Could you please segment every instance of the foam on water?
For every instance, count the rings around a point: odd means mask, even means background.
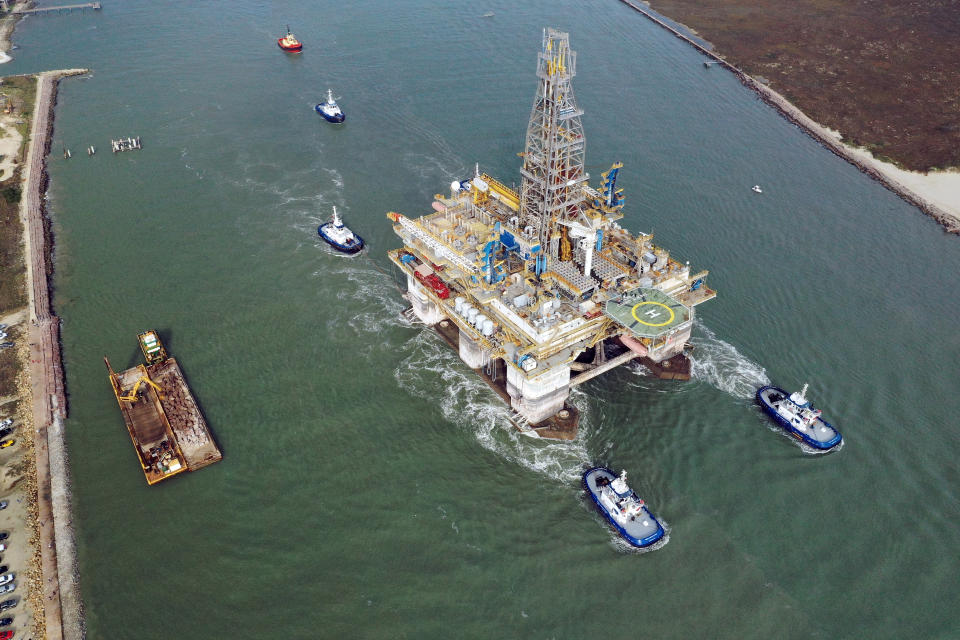
[[[338,252],[330,248],[328,254],[344,259],[334,267],[328,266],[322,270],[312,273],[315,277],[339,282],[346,280],[347,284],[338,288],[335,296],[346,304],[336,306],[343,311],[332,315],[327,326],[333,331],[344,322],[358,334],[375,334],[379,339],[367,341],[371,344],[381,344],[384,337],[384,326],[390,324],[409,324],[400,314],[405,308],[405,304],[395,293],[395,289],[389,275],[380,271],[366,258],[366,254],[349,255]]]
[[[342,190],[344,186],[344,181],[342,176],[336,169],[332,168],[324,168],[324,170],[330,177],[334,185],[338,190]]]
[[[750,360],[737,351],[734,346],[718,338],[715,333],[702,324],[697,324],[696,350],[691,355],[691,375],[693,379],[706,382],[712,386],[733,396],[744,399],[752,399],[758,387],[771,384],[764,367]]]
[[[0,52],[0,64],[2,64],[12,61],[10,60],[14,59],[5,52]]]
[[[579,480],[583,467],[591,460],[580,438],[572,441],[553,441],[539,440],[522,435],[509,421],[509,408],[495,394],[484,381],[467,368],[440,338],[422,330],[401,348],[409,354],[395,371],[395,377],[402,386],[418,396],[436,402],[447,420],[470,430],[478,442],[485,448],[512,462],[556,480],[566,482]],[[586,426],[582,418],[581,431]]]

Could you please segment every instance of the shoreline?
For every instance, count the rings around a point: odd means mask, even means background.
[[[7,13],[0,21],[0,54],[4,55],[8,59],[0,61],[0,64],[11,60],[8,54],[12,45],[11,40],[16,24],[23,16],[22,14]],[[33,4],[32,0],[23,0],[21,1],[15,1],[10,4],[10,10],[30,8]]]
[[[24,256],[26,264],[29,318],[29,350],[22,348],[24,385],[24,404],[30,404],[30,411],[22,411],[31,416],[36,469],[38,530],[42,576],[44,629],[47,640],[84,638],[84,627],[70,506],[69,472],[63,423],[67,413],[65,382],[61,358],[60,321],[53,312],[50,297],[50,272],[46,266],[51,258],[51,244],[46,214],[44,194],[47,186],[46,159],[50,149],[58,84],[61,78],[88,73],[84,68],[37,73],[36,97],[26,158],[23,168],[20,214],[24,230]]]
[[[924,174],[902,170],[894,165],[877,160],[868,151],[846,145],[840,141],[840,135],[814,121],[781,95],[664,21],[650,10],[639,6],[630,0],[618,0],[671,33],[737,76],[742,84],[756,93],[760,99],[775,109],[784,117],[825,148],[846,161],[936,221],[947,233],[960,234],[960,170]]]

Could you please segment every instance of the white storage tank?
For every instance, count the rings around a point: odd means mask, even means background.
[[[488,319],[484,321],[481,332],[484,336],[488,336],[488,337],[492,335],[494,331],[494,324],[492,320]]]
[[[478,314],[473,320],[474,326],[478,328],[478,329],[482,327],[483,323],[489,319],[483,314]]]
[[[466,315],[468,321],[472,324],[474,320],[479,313],[478,309],[471,306],[468,311]]]
[[[458,314],[460,312],[464,304],[465,300],[465,298],[461,296],[462,297],[457,297],[455,300],[455,310]]]

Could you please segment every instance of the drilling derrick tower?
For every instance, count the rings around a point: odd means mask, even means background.
[[[533,235],[551,258],[557,258],[560,242],[554,223],[574,220],[579,216],[583,185],[589,177],[584,170],[585,141],[581,117],[583,113],[577,105],[571,82],[576,73],[576,53],[570,49],[568,34],[546,28],[537,67],[538,87],[526,134],[523,166],[521,170],[521,224],[526,234]]]

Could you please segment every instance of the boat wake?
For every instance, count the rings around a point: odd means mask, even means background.
[[[338,258],[343,258],[342,266],[325,265],[324,269],[314,272],[314,277],[339,282],[347,281],[348,285],[339,287],[335,294],[338,300],[342,301],[340,308],[348,310],[350,317],[346,319],[335,313],[327,325],[330,330],[335,330],[344,322],[358,334],[382,335],[384,326],[397,322],[397,318],[406,307],[405,302],[396,295],[390,277],[362,259],[362,254],[351,256],[337,252],[331,249],[328,253]],[[372,345],[380,345],[382,341],[368,341]]]
[[[702,324],[698,324],[696,331],[696,349],[690,356],[692,364],[691,371],[692,378],[706,383],[735,397],[752,400],[758,387],[770,384],[770,380],[762,366],[746,358],[732,345],[718,338],[715,333]]]
[[[0,64],[2,64],[12,61],[10,60],[14,59],[5,52],[0,52]]]
[[[439,407],[447,421],[468,428],[483,447],[510,461],[555,480],[563,482],[578,481],[590,458],[580,438],[572,441],[550,441],[534,439],[523,435],[513,427],[508,418],[510,411],[508,406],[500,400],[484,381],[466,367],[440,338],[429,331],[421,331],[400,348],[409,354],[396,369],[395,377],[400,385],[417,396],[434,402],[440,399]],[[581,417],[581,432],[585,425]]]

